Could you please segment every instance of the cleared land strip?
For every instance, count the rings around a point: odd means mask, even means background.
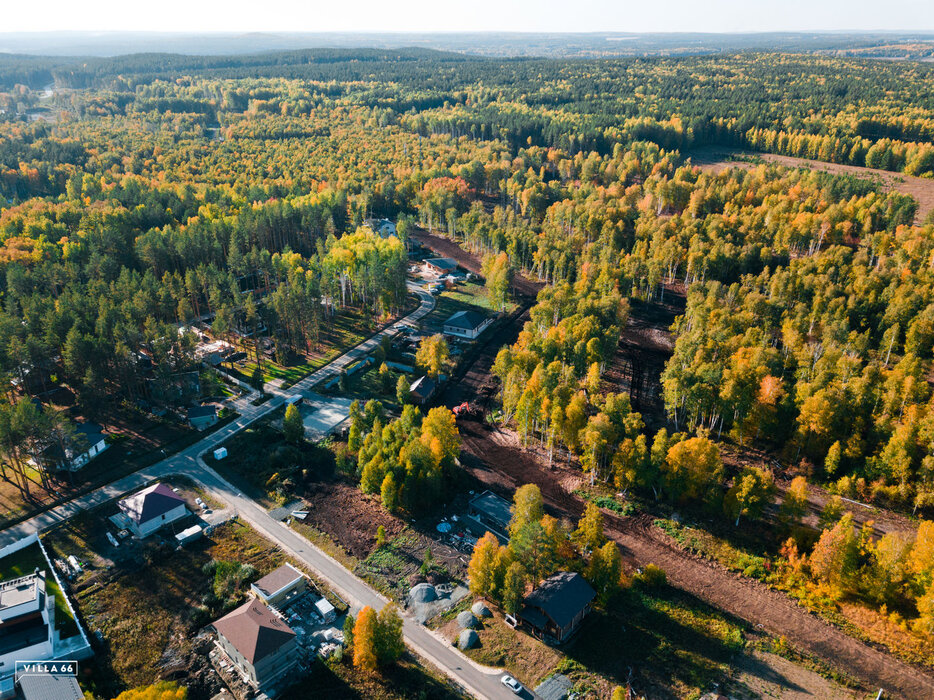
[[[934,211],[934,179],[911,176],[896,172],[857,166],[832,163],[802,158],[767,153],[710,148],[706,148],[688,153],[694,163],[703,169],[719,172],[729,167],[738,167],[746,169],[756,168],[756,164],[745,160],[737,160],[738,157],[754,157],[766,162],[778,164],[791,168],[806,168],[838,175],[846,175],[879,181],[885,190],[912,196],[919,203],[914,223],[920,225],[930,212]]]

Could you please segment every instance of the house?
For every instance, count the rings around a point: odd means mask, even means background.
[[[17,682],[26,698],[38,698],[42,695],[26,693],[31,682],[22,683],[26,677],[16,678],[16,661],[28,661],[44,662],[62,659],[81,660],[90,657],[93,653],[83,627],[77,619],[43,547],[37,536],[33,534],[0,548],[0,699],[14,698]],[[24,569],[33,569],[31,574],[15,575]],[[67,694],[44,696],[65,699]],[[62,605],[55,605],[58,597],[62,601]]]
[[[75,429],[75,433],[73,438],[51,444],[41,454],[39,461],[45,469],[51,469],[73,471],[81,468],[107,448],[106,437],[101,426],[95,423],[87,422],[77,422]]]
[[[496,535],[504,545],[509,540],[508,527],[512,517],[511,504],[505,499],[487,490],[471,499],[468,505],[468,513],[466,517],[466,526],[479,538],[488,531]]]
[[[449,335],[471,340],[475,339],[492,323],[493,319],[479,312],[472,310],[464,310],[456,313],[449,317],[443,324],[443,333]]]
[[[189,425],[193,428],[200,431],[216,424],[218,420],[217,409],[215,405],[207,405],[203,406],[198,406],[187,408],[187,417]]]
[[[544,581],[530,594],[524,598],[522,606],[517,616],[519,621],[530,629],[533,635],[549,642],[560,644],[566,641],[576,632],[584,618],[591,610],[596,593],[587,581],[577,573],[567,572],[559,572]]]
[[[424,260],[424,267],[425,273],[436,276],[446,275],[457,270],[457,262],[450,258],[443,257],[441,258],[432,258]]]
[[[386,238],[397,235],[396,225],[390,219],[379,219],[371,218],[364,221],[364,226],[368,228],[381,237]]]
[[[185,501],[180,497],[168,486],[158,482],[118,502],[118,506],[128,521],[128,526],[135,535],[141,538],[145,538],[167,525],[185,517],[189,514]]]
[[[259,692],[272,695],[282,680],[287,679],[283,685],[289,685],[300,659],[300,650],[295,632],[266,605],[255,598],[215,622],[213,626],[217,634],[217,645],[240,672],[244,679]]]
[[[417,379],[410,385],[409,394],[411,400],[417,405],[423,405],[432,399],[438,388],[438,383],[426,376],[422,376]]]
[[[303,573],[291,565],[287,563],[252,584],[251,589],[252,594],[268,605],[280,609],[283,605],[307,590],[307,578]]]

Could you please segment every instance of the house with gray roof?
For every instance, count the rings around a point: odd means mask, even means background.
[[[470,340],[474,340],[492,323],[493,319],[480,312],[471,309],[457,312],[448,318],[443,325],[443,333],[449,335]]]
[[[583,620],[592,608],[596,593],[587,581],[579,574],[565,571],[557,573],[542,582],[532,593],[525,597],[517,618],[533,635],[551,643],[561,644],[569,639],[578,629]]]

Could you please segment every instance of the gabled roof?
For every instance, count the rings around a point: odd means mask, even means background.
[[[78,422],[75,429],[76,434],[84,435],[87,440],[89,447],[94,446],[106,438],[101,425],[91,422]]]
[[[231,643],[234,647],[250,664],[254,664],[277,651],[285,644],[295,637],[294,633],[283,620],[275,616],[269,608],[258,600],[254,599],[213,623],[216,631]]]
[[[559,572],[542,582],[540,586],[524,599],[524,604],[534,609],[539,609],[560,627],[564,628],[596,597],[596,593],[587,581],[577,573],[567,572]],[[531,617],[524,611],[520,614],[526,618]]]
[[[275,594],[294,582],[304,577],[302,573],[287,563],[260,579],[253,584],[264,596],[269,597]]]
[[[185,502],[165,484],[158,483],[120,501],[118,505],[124,513],[139,525],[151,521],[172,510]]]
[[[31,675],[27,674],[22,676],[19,682],[20,690],[24,700],[47,700],[51,698],[58,700],[82,700],[86,697],[81,690],[75,676]]]
[[[485,322],[487,317],[479,312],[471,310],[463,310],[454,314],[443,323],[445,327],[449,326],[469,330],[473,330],[479,327]]]
[[[436,383],[426,375],[424,375],[413,382],[410,386],[410,392],[415,393],[418,395],[427,397],[433,393],[436,387]]]
[[[210,404],[208,405],[191,407],[187,409],[187,413],[189,420],[195,418],[201,417],[214,416],[217,411],[216,406]]]
[[[426,259],[425,263],[434,267],[445,270],[455,270],[457,267],[457,263],[453,258],[441,257],[437,258]]]

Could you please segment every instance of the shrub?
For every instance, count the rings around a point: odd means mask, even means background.
[[[640,573],[636,574],[633,578],[633,582],[644,588],[657,588],[663,586],[667,583],[667,578],[666,574],[662,568],[654,564],[650,563],[645,566]]]

